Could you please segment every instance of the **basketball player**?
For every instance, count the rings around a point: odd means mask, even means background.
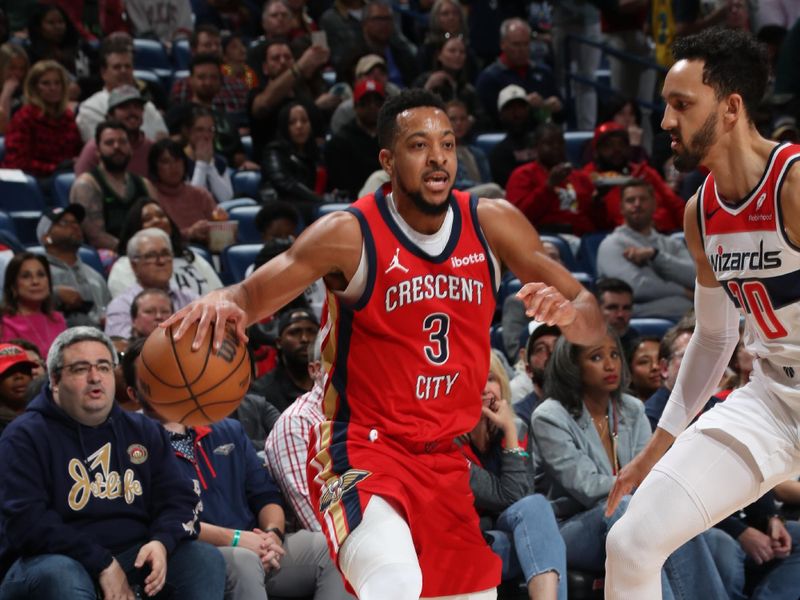
[[[778,145],[761,137],[753,124],[753,114],[766,89],[768,64],[766,53],[747,32],[728,30],[711,30],[674,42],[675,63],[666,77],[662,93],[668,105],[661,126],[671,133],[676,168],[689,171],[702,164],[712,171],[687,205],[684,222],[686,241],[698,267],[695,300],[697,327],[683,357],[678,379],[656,431],[646,449],[621,471],[607,502],[609,514],[623,496],[639,485],[625,515],[612,529],[607,540],[606,599],[661,598],[659,572],[666,557],[687,540],[761,496],[772,487],[800,472],[800,274],[800,146]],[[740,313],[745,317],[745,348],[756,356],[751,380],[681,434],[713,392],[737,343]],[[788,549],[777,539],[772,539],[776,555]]]
[[[328,290],[322,359],[327,376],[323,405],[326,420],[311,433],[308,470],[311,495],[340,571],[361,600],[416,600],[420,597],[494,598],[501,565],[481,536],[469,484],[468,469],[452,440],[473,428],[481,413],[481,391],[487,378],[490,346],[488,337],[501,261],[526,283],[520,292],[530,317],[559,327],[568,338],[587,345],[603,335],[602,319],[594,298],[562,267],[544,255],[538,236],[524,216],[506,201],[478,199],[452,189],[456,171],[456,141],[450,122],[439,99],[424,90],[408,90],[385,103],[378,120],[381,164],[391,178],[392,193],[377,192],[357,201],[348,211],[331,214],[312,224],[286,253],[270,261],[242,283],[211,294],[176,314],[168,323],[182,322],[174,335],[182,336],[192,321],[201,321],[194,341],[197,348],[213,322],[233,321],[242,338],[245,326],[274,312],[321,276],[325,278]],[[556,598],[557,574],[549,573],[535,579],[542,597]],[[215,328],[214,338],[218,343],[223,329]]]

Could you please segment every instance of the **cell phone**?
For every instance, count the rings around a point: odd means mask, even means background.
[[[321,46],[327,49],[328,45],[327,36],[325,31],[311,31],[311,39],[312,45]]]

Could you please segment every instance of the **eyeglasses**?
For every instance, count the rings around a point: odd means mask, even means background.
[[[106,360],[100,360],[95,363],[92,363],[88,361],[78,361],[68,364],[62,366],[59,370],[66,370],[70,375],[77,376],[84,376],[88,375],[92,368],[95,368],[100,375],[112,375],[114,368],[113,362]]]
[[[140,261],[146,263],[154,263],[160,259],[166,261],[173,258],[173,253],[168,250],[164,250],[159,252],[150,252],[140,255],[134,256],[131,260]]]

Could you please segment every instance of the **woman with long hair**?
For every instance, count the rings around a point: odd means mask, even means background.
[[[313,130],[308,108],[300,102],[292,102],[282,108],[278,116],[278,126],[276,139],[265,148],[262,164],[262,181],[275,189],[279,198],[294,205],[308,224],[313,220],[314,208],[323,202],[323,196],[317,190],[324,188],[324,182],[319,182],[321,161]]]
[[[529,599],[566,600],[566,552],[552,508],[545,497],[533,491],[534,483],[528,449],[527,425],[516,417],[510,403],[511,392],[506,369],[493,351],[487,381],[482,394],[483,405],[481,418],[473,430],[457,440],[470,465],[470,485],[481,520],[481,527],[494,552],[503,560],[503,580],[518,579],[521,575],[527,584]]]
[[[643,449],[652,432],[641,401],[624,393],[630,378],[621,344],[615,333],[609,329],[604,339],[591,346],[579,346],[559,337],[546,369],[544,390],[546,399],[534,411],[531,424],[538,471],[555,511],[566,546],[568,568],[600,574],[604,572],[606,536],[611,527],[624,513],[630,497],[625,498],[611,517],[605,517],[606,500],[618,472]],[[687,542],[672,554],[665,564],[662,584],[663,598],[725,598],[728,593],[713,560],[706,537],[725,533],[711,531]]]
[[[55,310],[51,275],[48,261],[44,256],[28,252],[23,252],[15,255],[8,264],[5,275],[2,306],[0,310],[0,342],[4,342],[17,338],[23,338],[31,341],[46,355],[54,339],[67,328],[63,314]]]
[[[59,63],[51,60],[36,62],[29,70],[24,84],[24,105],[14,114],[6,130],[6,152],[2,167],[20,169],[36,177],[50,177],[59,165],[78,156],[82,143],[73,112],[68,107],[67,89],[69,81],[66,71]]]
[[[8,124],[14,112],[22,105],[23,97],[23,85],[30,65],[27,53],[21,46],[15,43],[8,42],[0,46],[0,134],[4,134]]]
[[[424,42],[420,46],[417,57],[419,65],[421,71],[428,71],[433,67],[443,40],[459,37],[467,41],[469,32],[464,8],[458,0],[435,0],[429,14],[429,26]],[[477,57],[468,49],[466,60],[466,72],[467,80],[471,82],[477,77],[479,71]]]
[[[227,201],[233,198],[232,182],[228,173],[228,164],[223,156],[214,152],[214,139],[215,129],[213,112],[205,107],[198,106],[193,108],[185,126],[184,136],[187,141],[184,151],[189,159],[186,179],[194,186],[207,189],[218,203]]]
[[[108,285],[112,298],[122,293],[136,282],[129,258],[126,254],[128,241],[138,231],[151,227],[161,229],[170,236],[174,256],[172,282],[178,288],[195,292],[198,296],[222,287],[222,282],[214,269],[200,254],[196,253],[185,243],[177,226],[166,213],[156,200],[145,197],[137,200],[131,205],[119,238],[118,251],[119,258],[115,261],[108,278]]]

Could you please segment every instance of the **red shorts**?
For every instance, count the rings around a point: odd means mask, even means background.
[[[422,595],[428,597],[471,593],[497,587],[501,578],[501,561],[484,540],[470,487],[468,462],[453,442],[422,444],[404,444],[372,430],[355,425],[325,422],[312,430],[309,452],[308,476],[311,501],[317,510],[334,562],[348,534],[358,525],[372,495],[378,495],[394,506],[408,522],[423,577]]]

